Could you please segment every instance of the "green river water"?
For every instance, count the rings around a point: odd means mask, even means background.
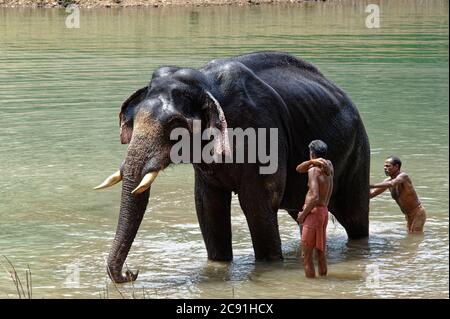
[[[260,50],[280,50],[307,59],[347,92],[358,107],[369,135],[372,153],[371,182],[384,180],[383,161],[389,154],[398,154],[404,162],[403,169],[410,175],[428,214],[424,237],[406,234],[404,215],[387,193],[371,201],[370,236],[367,242],[348,242],[342,226],[330,222],[328,228],[329,276],[315,280],[305,280],[299,252],[299,229],[285,211],[278,212],[285,261],[275,264],[255,263],[248,226],[235,196],[232,203],[234,261],[230,263],[208,262],[194,207],[192,165],[177,165],[164,171],[155,182],[147,212],[127,260],[128,268],[141,270],[137,282],[118,287],[127,298],[132,296],[133,286],[137,297],[162,298],[449,298],[449,138],[448,1],[371,1],[380,5],[381,28],[370,29],[365,26],[367,1],[334,1],[285,5],[106,9],[80,10],[80,29],[65,28],[66,11],[57,9],[0,9],[0,254],[11,259],[22,279],[29,264],[32,273],[34,298],[100,298],[107,290],[110,298],[121,297],[105,272],[105,263],[117,224],[121,188],[117,186],[107,191],[95,192],[91,188],[117,169],[125,155],[126,147],[119,142],[118,113],[123,100],[148,82],[154,69],[162,65],[198,67],[212,59]],[[2,257],[0,264],[0,298],[17,298],[16,289],[6,269],[10,268]]]

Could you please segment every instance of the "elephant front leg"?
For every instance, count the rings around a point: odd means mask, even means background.
[[[215,261],[229,261],[233,259],[232,247],[231,224],[231,192],[225,191],[205,183],[196,173],[195,184],[195,200],[198,219],[208,255],[208,259]]]

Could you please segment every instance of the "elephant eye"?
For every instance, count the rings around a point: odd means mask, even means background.
[[[186,91],[182,91],[181,96],[186,99],[188,100],[192,100],[192,94],[190,92]]]
[[[179,115],[174,115],[176,116],[172,116],[168,121],[167,124],[172,127],[180,126],[184,126],[188,123],[187,122],[185,118]]]

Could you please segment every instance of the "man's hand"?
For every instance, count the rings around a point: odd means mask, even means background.
[[[316,158],[318,159],[314,159],[313,165],[318,166],[328,177],[331,173],[331,168],[328,161],[322,158]]]
[[[328,176],[331,175],[332,168],[331,167],[330,163],[326,160],[322,158],[315,158],[317,159],[312,159],[304,162],[297,166],[296,171],[300,173],[306,173],[312,167],[317,167],[321,169],[323,173],[324,173]]]
[[[306,216],[303,211],[300,211],[297,218],[297,222],[301,224],[303,224],[306,217]]]

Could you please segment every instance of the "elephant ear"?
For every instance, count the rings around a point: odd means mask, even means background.
[[[136,106],[143,100],[145,99],[148,89],[148,87],[143,87],[135,92],[123,102],[119,116],[120,124],[120,139],[122,144],[129,144],[132,136],[133,128],[133,120]]]
[[[205,99],[202,109],[205,113],[205,116],[207,120],[206,127],[210,129],[218,129],[220,132],[219,136],[214,138],[214,153],[219,155],[223,154],[226,156],[230,156],[230,148],[228,136],[227,126],[227,122],[222,108],[220,104],[209,91],[204,91],[206,92]]]

